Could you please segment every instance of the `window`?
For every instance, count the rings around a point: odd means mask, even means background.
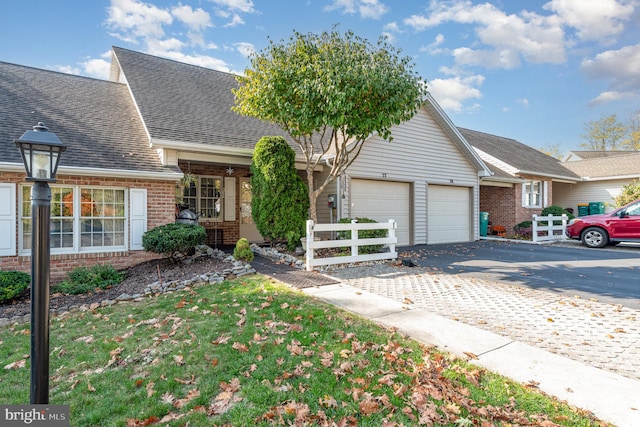
[[[184,204],[189,206],[192,211],[201,214],[201,218],[216,221],[222,221],[222,179],[219,177],[214,177],[200,176],[196,181],[191,183],[190,186],[185,188],[183,195]]]
[[[53,253],[70,253],[83,251],[124,250],[126,246],[126,202],[124,189],[104,188],[52,186],[51,190],[50,225],[50,246]],[[31,186],[25,184],[22,188],[21,213],[21,251],[31,250],[32,229],[31,218],[31,202],[30,198]]]
[[[535,208],[542,207],[543,186],[542,181],[536,180],[532,180],[522,184],[522,199],[523,207]]]

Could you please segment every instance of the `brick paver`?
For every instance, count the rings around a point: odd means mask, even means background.
[[[409,307],[421,308],[448,318],[460,321],[569,358],[634,379],[640,379],[640,311],[622,306],[603,303],[578,297],[569,297],[551,292],[532,289],[452,274],[442,274],[418,267],[394,267],[387,263],[331,270],[324,273],[349,285],[405,303]]]

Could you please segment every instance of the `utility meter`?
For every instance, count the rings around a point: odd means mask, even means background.
[[[334,194],[329,194],[328,197],[327,202],[328,200],[328,208],[329,208],[333,209],[337,207],[336,202],[337,204],[337,196]]]

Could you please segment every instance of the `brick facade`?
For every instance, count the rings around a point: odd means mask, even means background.
[[[55,185],[61,185],[132,188],[147,188],[147,229],[151,229],[159,225],[174,222],[175,218],[175,182],[139,179],[129,179],[98,177],[59,176]],[[77,267],[84,266],[90,267],[96,264],[111,264],[117,269],[123,269],[142,262],[157,258],[157,254],[141,251],[118,251],[99,253],[51,254],[50,275],[52,283],[62,280],[68,272]],[[14,270],[30,272],[31,268],[31,255],[18,256],[0,257],[0,270]],[[17,184],[16,205],[16,213],[21,212],[18,208],[20,185],[25,183],[24,173],[16,173],[0,172],[0,182]],[[16,242],[18,242],[19,225],[16,229]]]
[[[533,215],[540,215],[543,208],[528,208],[522,206],[522,184],[514,184],[510,187],[505,187],[489,186],[485,185],[480,187],[480,211],[489,213],[489,222],[491,226],[501,225],[506,228],[507,235],[512,234],[515,226],[520,223],[526,221],[531,221]],[[552,182],[546,179],[546,186],[547,194],[543,196],[547,201],[547,205],[552,205]],[[526,179],[542,180],[538,177],[522,177]]]

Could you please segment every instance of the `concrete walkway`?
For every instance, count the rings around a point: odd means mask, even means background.
[[[540,390],[580,408],[592,411],[597,417],[620,427],[640,427],[640,381],[588,365],[582,362],[513,340],[507,337],[432,313],[425,309],[420,308],[343,283],[301,289],[306,293],[341,308],[362,316],[387,327],[392,327],[414,339],[429,344],[462,357],[467,357],[470,352],[478,357],[471,362],[522,383],[537,382]]]
[[[274,264],[262,258],[257,258],[254,266],[258,272],[268,275],[299,289],[308,294],[385,326],[394,328],[412,338],[464,358],[475,355],[471,362],[522,383],[537,383],[540,390],[577,407],[591,411],[599,418],[620,427],[640,427],[640,310],[573,297],[559,296],[552,293],[452,274],[443,274],[426,269],[396,266],[386,263],[335,269],[324,273],[299,271],[285,264]]]

